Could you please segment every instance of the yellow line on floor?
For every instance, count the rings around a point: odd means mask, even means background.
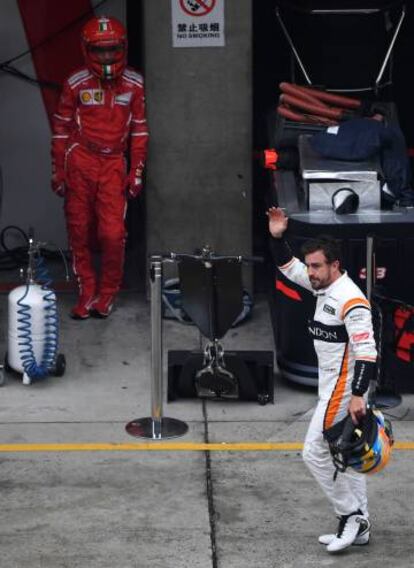
[[[303,443],[295,442],[237,442],[207,443],[185,442],[168,442],[156,441],[136,443],[55,443],[33,444],[0,444],[0,453],[31,452],[76,452],[115,451],[237,451],[241,452],[250,451],[301,451],[303,447]],[[394,448],[398,450],[414,450],[414,442],[396,442]]]

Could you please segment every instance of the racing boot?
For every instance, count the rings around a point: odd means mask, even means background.
[[[70,316],[74,319],[82,320],[90,317],[90,313],[91,307],[95,298],[93,294],[83,294],[79,296],[77,304],[71,309]]]
[[[94,280],[88,279],[87,281],[79,279],[79,296],[77,304],[71,309],[70,316],[74,319],[82,320],[89,318],[91,306],[95,298],[96,294],[96,284]]]
[[[352,544],[362,546],[360,545],[365,545],[369,544],[370,534],[370,529],[371,525],[368,519],[365,519],[365,523],[361,523],[359,529],[357,536],[355,540]],[[326,534],[320,536],[318,540],[320,544],[328,545],[336,538],[337,534],[332,533]]]
[[[90,314],[94,317],[99,318],[105,318],[109,316],[112,311],[115,299],[115,294],[106,294],[102,293],[97,296],[93,302],[90,310]]]
[[[355,542],[362,524],[365,528],[368,522],[360,510],[359,510],[347,515],[341,516],[337,533],[332,541],[327,546],[327,551],[331,553],[339,552],[351,546]]]

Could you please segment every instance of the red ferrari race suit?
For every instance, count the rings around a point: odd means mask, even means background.
[[[348,407],[352,394],[363,395],[368,385],[361,385],[361,374],[359,369],[367,363],[372,365],[376,360],[377,354],[373,330],[370,304],[360,289],[345,272],[327,288],[314,291],[309,280],[306,267],[298,258],[292,257],[286,264],[277,267],[285,276],[299,285],[313,292],[316,296],[316,307],[313,321],[308,322],[309,331],[314,341],[314,345],[318,360],[318,403],[310,423],[304,444],[303,457],[306,464],[333,505],[337,515],[348,515],[359,509],[368,518],[368,508],[365,476],[350,470],[338,474],[335,481],[335,468],[332,461],[328,445],[323,436],[323,431],[328,429],[347,415]]]
[[[78,279],[80,295],[84,297],[93,297],[96,293],[114,295],[118,290],[122,282],[125,237],[126,187],[128,183],[125,155],[128,143],[130,144],[130,172],[131,182],[130,195],[135,197],[140,187],[132,182],[140,179],[146,156],[148,135],[145,112],[143,79],[140,74],[127,67],[119,78],[104,81],[95,76],[86,68],[74,72],[65,81],[58,108],[53,120],[52,155],[52,166],[55,179],[55,191],[65,195],[65,210],[69,242],[72,251],[74,271]],[[99,287],[93,264],[93,242],[95,236],[98,240],[101,254],[101,272]]]

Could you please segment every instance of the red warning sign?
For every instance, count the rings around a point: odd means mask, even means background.
[[[217,0],[180,0],[180,5],[184,12],[192,16],[204,16],[210,13],[214,8]]]

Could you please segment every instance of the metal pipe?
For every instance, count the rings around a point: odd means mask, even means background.
[[[399,20],[392,38],[383,63],[380,70],[376,80],[375,85],[376,91],[378,91],[380,82],[384,73],[387,64],[389,59],[402,24],[406,14],[405,5],[402,8],[401,16]]]
[[[283,21],[278,7],[276,7],[275,12],[276,16],[283,31],[296,60],[308,84],[312,85],[311,80],[306,71],[304,65],[301,60],[292,39]]]
[[[366,293],[368,301],[371,301],[372,289],[375,277],[374,272],[375,268],[374,249],[374,238],[372,235],[368,235],[366,241]]]

